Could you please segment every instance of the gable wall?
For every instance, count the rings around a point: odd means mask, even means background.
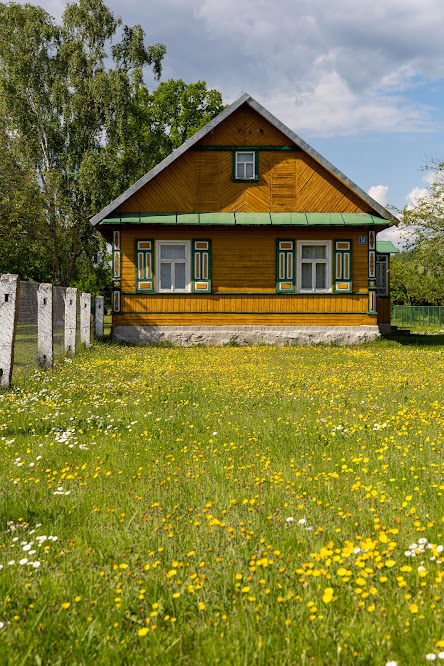
[[[119,207],[116,212],[291,212],[372,212],[372,208],[344,184],[303,151],[259,151],[259,181],[255,183],[233,183],[232,178],[232,151],[210,151],[190,149],[143,187]],[[197,143],[203,146],[286,146],[290,144],[288,138],[247,105],[243,105],[211,132]]]

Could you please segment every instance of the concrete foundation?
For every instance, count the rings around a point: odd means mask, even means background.
[[[112,336],[114,340],[140,345],[165,342],[169,342],[182,346],[204,345],[215,346],[234,344],[239,345],[252,345],[267,344],[280,346],[287,345],[309,345],[320,344],[354,345],[369,342],[381,336],[377,325],[373,326],[163,326],[159,327],[151,326],[126,326],[115,326],[112,331]]]

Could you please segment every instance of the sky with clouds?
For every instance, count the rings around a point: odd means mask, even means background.
[[[141,24],[147,35],[147,43],[163,42],[167,48],[162,79],[183,78],[187,83],[205,79],[208,86],[221,90],[225,103],[233,102],[243,91],[249,93],[381,204],[402,208],[427,186],[421,166],[433,157],[444,161],[444,42],[443,38],[444,4],[442,0],[280,0],[124,0],[108,0],[107,5],[128,24]],[[41,0],[37,3],[58,19],[66,4],[60,0]],[[147,82],[156,85],[148,75]]]

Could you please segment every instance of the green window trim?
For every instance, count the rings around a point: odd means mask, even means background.
[[[211,293],[211,239],[192,239],[192,293]]]
[[[249,148],[244,150],[233,150],[232,155],[232,182],[241,183],[254,183],[259,181],[258,155],[258,151]],[[237,172],[236,168],[237,164],[236,159],[237,154],[241,152],[252,152],[254,155],[254,178],[237,178]]]
[[[348,294],[352,293],[352,239],[339,239],[334,241],[333,282],[333,294],[345,293]]]
[[[276,292],[282,294],[294,294],[295,290],[295,255],[294,240],[288,239],[276,239]]]
[[[135,267],[136,271],[135,275],[136,293],[154,293],[154,239],[136,239],[135,244]]]

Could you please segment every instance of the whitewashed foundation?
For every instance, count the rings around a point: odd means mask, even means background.
[[[183,346],[203,345],[216,346],[231,344],[242,345],[254,345],[267,344],[280,346],[287,345],[312,345],[316,344],[355,345],[365,343],[381,337],[378,326],[239,326],[128,326],[115,326],[112,331],[113,340],[142,345],[163,342],[169,342]]]

